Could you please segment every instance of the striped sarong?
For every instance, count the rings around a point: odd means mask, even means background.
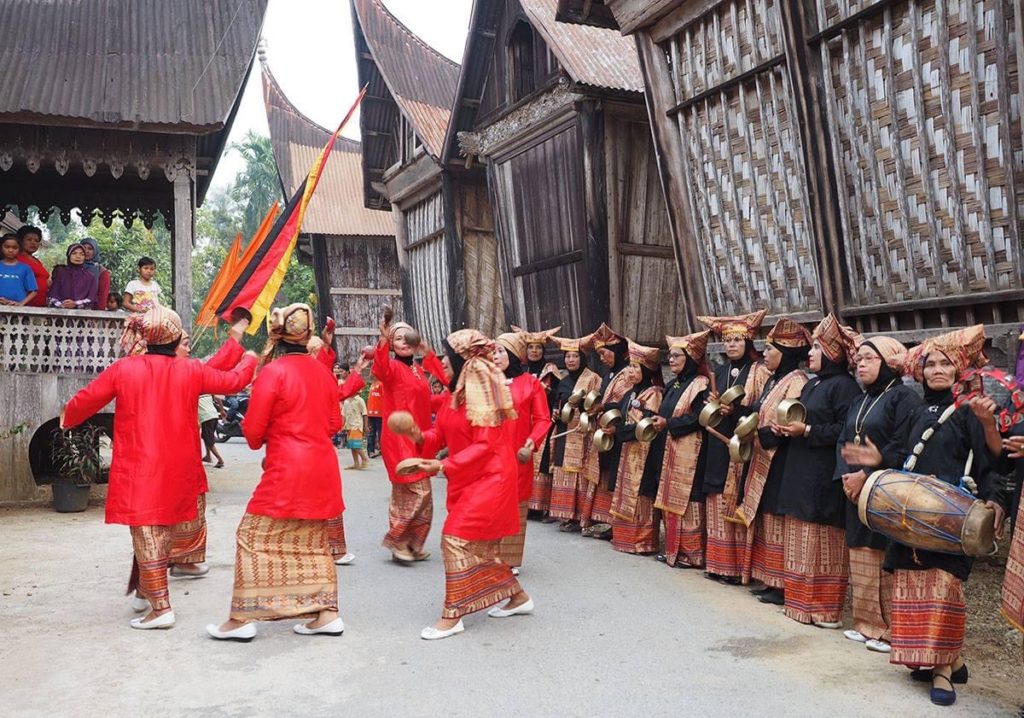
[[[389,509],[389,530],[383,541],[383,546],[393,551],[410,551],[414,554],[421,553],[431,527],[433,508],[430,479],[426,478],[410,483],[393,483]]]
[[[611,509],[613,498],[612,492],[597,484],[591,484],[585,495],[582,511],[581,524],[585,527],[598,523],[604,523],[611,524],[612,520]]]
[[[230,619],[246,622],[317,616],[322,611],[338,611],[338,601],[335,565],[328,546],[327,524],[326,520],[280,519],[246,513],[238,526],[234,587],[230,613]]]
[[[739,524],[725,521],[726,516],[732,517],[735,513],[736,507],[735,497],[727,498],[725,494],[714,494],[707,496],[705,503],[706,533],[707,532],[705,565],[708,572],[715,575],[737,578],[743,577],[746,584],[748,578],[744,576],[744,556],[746,548],[746,528]]]
[[[169,561],[170,565],[193,564],[205,562],[208,530],[205,514],[206,508],[206,494],[199,494],[197,501],[197,517],[192,521],[183,522],[174,526],[172,531],[173,537]]]
[[[632,520],[628,520],[612,515],[612,545],[615,550],[622,552],[636,554],[646,554],[656,552],[659,543],[658,528],[655,522],[653,502],[650,498],[643,496],[637,496],[635,512]]]
[[[890,641],[890,614],[893,591],[893,576],[882,569],[884,551],[867,548],[849,548],[850,582],[852,589],[852,607],[855,630],[867,637],[886,641]]]
[[[528,502],[520,502],[519,507],[519,529],[518,534],[502,538],[499,543],[499,559],[511,567],[518,567],[522,565],[525,546],[525,537],[527,521]]]
[[[450,619],[460,617],[492,606],[520,592],[521,588],[511,571],[511,567],[498,559],[498,541],[470,541],[444,534],[441,543],[445,572],[445,599],[442,617]]]
[[[175,530],[176,526],[130,526],[134,553],[132,569],[128,587],[128,594],[136,592],[149,601],[154,611],[170,609],[167,573]]]
[[[916,667],[952,665],[962,652],[966,630],[966,608],[962,580],[940,569],[918,570],[900,570],[895,571],[893,578],[893,593],[891,617],[891,663]]]
[[[550,506],[552,494],[552,486],[553,476],[536,471],[534,475],[531,493],[528,502],[528,509],[533,511],[548,512]]]
[[[343,515],[340,515],[327,521],[327,528],[328,544],[330,553],[333,558],[340,558],[344,556],[348,553],[344,526]]]
[[[780,589],[784,588],[785,562],[784,544],[785,540],[785,525],[783,516],[760,512],[755,520],[753,542],[749,550],[747,564],[750,568],[750,577],[770,587]],[[750,539],[748,532],[748,544]]]
[[[665,527],[665,548],[666,562],[671,566],[703,567],[705,563],[705,542],[704,519],[705,511],[704,504],[700,502],[690,501],[683,516],[664,510],[662,514]]]
[[[582,518],[587,499],[593,495],[593,485],[585,479],[584,474],[578,471],[568,471],[561,467],[555,467],[552,476],[549,516],[562,520],[580,522]]]
[[[784,579],[785,601],[785,614],[792,619],[805,624],[841,621],[849,580],[849,556],[843,529],[804,521],[786,516],[785,521],[785,574]]]

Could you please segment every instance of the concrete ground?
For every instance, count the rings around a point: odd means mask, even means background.
[[[211,470],[209,576],[201,580],[171,580],[171,596],[179,621],[170,631],[139,632],[127,627],[132,614],[124,594],[132,548],[126,527],[103,525],[102,507],[94,504],[84,514],[58,515],[46,507],[0,510],[0,711],[3,715],[146,716],[295,716],[331,714],[353,716],[595,716],[618,715],[892,716],[1009,715],[1013,709],[976,686],[964,687],[954,709],[935,708],[927,700],[927,685],[910,682],[905,670],[830,631],[798,625],[749,596],[746,590],[710,583],[697,571],[672,570],[647,558],[618,555],[607,543],[559,533],[555,526],[530,522],[522,582],[538,604],[535,615],[498,620],[479,613],[466,619],[466,633],[438,642],[421,641],[419,631],[438,617],[443,593],[443,569],[438,546],[445,481],[435,481],[437,515],[428,545],[434,557],[411,568],[393,564],[379,544],[386,528],[389,485],[378,460],[368,472],[345,472],[346,530],[357,563],[338,569],[342,615],[347,627],[343,638],[297,636],[290,631],[294,620],[261,625],[257,639],[248,644],[220,643],[206,637],[203,626],[226,618],[232,586],[233,534],[258,475],[260,457],[236,439],[226,446],[227,469]]]

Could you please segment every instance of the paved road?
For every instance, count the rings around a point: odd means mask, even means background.
[[[616,554],[606,543],[558,533],[554,526],[530,522],[522,581],[537,603],[536,615],[495,621],[480,613],[467,619],[465,634],[439,642],[424,642],[417,634],[437,617],[444,588],[436,528],[428,541],[435,558],[411,568],[394,565],[379,544],[386,526],[388,485],[381,468],[345,474],[346,528],[356,564],[339,568],[341,610],[348,629],[342,638],[296,636],[289,621],[262,625],[257,639],[249,644],[219,643],[205,637],[204,625],[225,619],[232,585],[233,533],[258,474],[258,456],[236,440],[227,446],[228,469],[210,471],[210,576],[202,580],[172,580],[171,592],[179,623],[169,632],[137,632],[126,625],[133,615],[123,594],[131,548],[127,529],[102,524],[102,508],[92,505],[84,515],[58,515],[46,508],[0,511],[0,712],[6,715],[145,716],[249,716],[253,715],[438,716],[774,715],[791,716],[949,716],[953,712],[930,706],[925,685],[913,684],[899,668],[830,631],[801,626],[752,599],[745,590],[712,584],[696,572],[670,569],[649,559]],[[1009,714],[1009,708],[965,688],[954,711],[973,718]],[[443,498],[444,481],[434,483]]]

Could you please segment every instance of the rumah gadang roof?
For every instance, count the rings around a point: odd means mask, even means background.
[[[559,22],[556,18],[559,7],[559,0],[517,0],[534,30],[541,36],[569,78],[577,85],[602,90],[630,93],[643,93],[644,82],[634,41],[609,28]],[[495,51],[496,34],[505,4],[504,0],[474,0],[473,8],[453,115],[445,141],[444,159],[448,160],[457,156],[455,136],[457,132],[471,129],[483,94],[492,56]]]
[[[390,214],[364,207],[360,142],[339,137],[328,160],[322,176],[305,215],[302,228],[303,233],[348,236],[394,236],[394,225]],[[284,192],[290,197],[301,184],[319,153],[326,144],[332,133],[303,114],[290,102],[261,56],[264,99],[274,155]]]
[[[459,66],[430,47],[389,12],[380,0],[351,0],[359,85],[368,87],[367,97],[361,106],[360,125],[364,154],[364,169],[367,206],[387,208],[387,201],[371,186],[380,181],[384,171],[397,161],[396,148],[400,114],[412,126],[428,154],[436,160],[440,158],[459,75]],[[438,12],[444,13],[443,3],[438,2]]]

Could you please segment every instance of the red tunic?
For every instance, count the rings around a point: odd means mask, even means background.
[[[44,265],[35,256],[20,252],[16,260],[28,266],[32,269],[36,281],[37,287],[35,296],[28,302],[26,306],[35,307],[46,307],[48,290],[49,274]],[[100,308],[105,309],[105,306]]]
[[[532,439],[537,453],[543,449],[543,443],[552,422],[545,389],[538,379],[531,374],[523,373],[513,379],[510,387],[517,416],[513,424],[513,450],[518,451],[525,444],[527,439]],[[532,458],[525,463],[521,463],[517,460],[520,502],[528,500],[532,492],[534,472],[534,463]]]
[[[470,541],[496,540],[519,532],[518,492],[518,470],[508,426],[492,427],[474,427],[467,420],[464,406],[454,409],[449,401],[440,406],[434,427],[424,432],[424,444],[416,454],[431,457],[447,445],[448,457],[441,463],[448,482],[447,499],[447,517],[443,530],[444,534]]]
[[[244,348],[238,341],[229,338],[214,355],[206,361],[206,366],[213,369],[224,371],[228,371],[238,364],[244,354]],[[199,463],[202,479],[199,493],[205,493],[209,492],[208,480],[202,460],[204,452],[204,446],[201,441],[196,448],[200,458]]]
[[[315,358],[307,354],[297,353],[283,355],[262,368],[253,385],[249,406],[241,427],[250,447],[256,450],[266,445],[263,474],[247,507],[248,513],[278,518],[326,520],[337,517],[343,510],[341,479],[336,452],[330,438],[343,427],[337,396],[337,384],[333,377],[322,369]]]
[[[399,360],[390,357],[388,344],[382,339],[375,348],[373,372],[381,382],[383,406],[382,418],[384,422],[380,443],[382,457],[390,479],[394,483],[412,483],[423,479],[426,475],[418,473],[405,477],[398,477],[395,470],[398,463],[406,458],[419,457],[421,453],[410,439],[394,434],[387,426],[387,420],[394,411],[400,410],[410,412],[421,431],[425,431],[431,427],[431,393],[429,381],[423,369],[438,378],[442,383],[446,383],[443,365],[433,352],[424,357],[422,368],[411,366]]]
[[[116,399],[112,461],[106,505],[106,522],[135,526],[176,524],[196,518],[197,497],[205,488],[206,483],[199,450],[198,397],[203,394],[231,394],[249,384],[256,362],[252,357],[245,357],[232,371],[220,371],[197,360],[149,354],[119,359],[72,398],[65,407],[64,422],[67,427],[77,426]]]

